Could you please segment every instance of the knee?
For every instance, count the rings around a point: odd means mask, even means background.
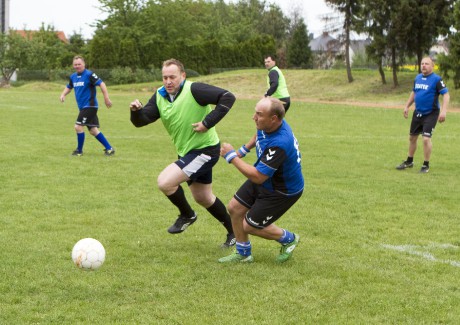
[[[158,189],[164,193],[168,192],[168,190],[170,187],[167,182],[166,178],[162,177],[162,175],[160,174],[157,179],[157,185]]]
[[[194,197],[195,202],[204,207],[207,208],[213,205],[215,198],[212,194],[210,195],[207,193],[197,193],[199,194],[195,194]]]
[[[235,216],[237,213],[236,207],[237,207],[236,203],[234,199],[232,199],[227,206],[227,209],[230,215],[231,216]]]
[[[89,130],[89,131],[91,135],[96,136],[100,133],[99,132],[98,128],[94,127]]]
[[[75,123],[74,128],[77,133],[81,133],[84,132],[83,127],[80,125],[76,124]]]
[[[423,143],[426,144],[430,144],[431,142],[431,137],[423,137]]]

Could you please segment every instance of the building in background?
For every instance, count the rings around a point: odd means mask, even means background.
[[[328,32],[324,32],[319,36],[311,39],[309,43],[314,59],[314,69],[330,69],[334,63],[337,56],[340,52],[341,48],[340,42],[329,34]]]

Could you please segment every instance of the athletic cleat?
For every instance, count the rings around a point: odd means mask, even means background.
[[[413,162],[409,162],[405,161],[400,164],[400,165],[395,168],[398,170],[403,170],[407,168],[412,168],[414,166]]]
[[[232,233],[228,233],[227,236],[226,240],[221,246],[221,248],[225,248],[225,249],[233,247],[236,243],[236,239],[234,234]]]
[[[195,212],[193,218],[185,217],[181,215],[180,214],[178,218],[175,222],[168,230],[169,233],[174,234],[183,232],[186,228],[193,224],[197,219],[197,216]]]
[[[72,153],[73,156],[82,156],[83,154],[83,152],[78,150],[74,150]]]
[[[113,156],[115,154],[115,150],[112,148],[110,149],[104,149],[104,154],[107,156]]]
[[[219,263],[252,263],[254,260],[255,259],[251,256],[253,255],[245,256],[238,254],[236,250],[233,253],[227,256],[223,257],[219,259],[218,260]]]
[[[420,170],[419,173],[428,173],[429,171],[429,166],[423,165]]]
[[[276,261],[280,263],[282,263],[288,260],[292,255],[293,251],[296,247],[298,244],[300,240],[300,236],[296,234],[294,234],[294,239],[291,243],[284,245],[281,246],[280,253],[277,258]]]
[[[409,162],[405,161],[403,162],[395,168],[398,170],[403,170],[407,168],[412,168],[414,166],[413,162]]]

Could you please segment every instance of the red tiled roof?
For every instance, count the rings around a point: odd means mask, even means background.
[[[28,39],[30,40],[33,36],[34,34],[38,32],[39,31],[25,30],[15,30],[15,32],[23,37]],[[64,32],[62,31],[55,31],[56,35],[61,41],[65,43],[69,43],[68,39],[66,37]]]

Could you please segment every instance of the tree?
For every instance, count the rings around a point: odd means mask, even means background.
[[[0,66],[2,77],[2,84],[9,85],[11,78],[16,70],[22,68],[26,66],[28,62],[30,54],[30,46],[29,42],[20,35],[13,30],[9,30],[9,34],[0,33]]]
[[[456,2],[453,9],[452,21],[453,25],[453,31],[451,31],[448,38],[449,44],[449,55],[441,55],[437,58],[441,73],[446,80],[452,79],[454,83],[454,88],[456,89],[460,88],[460,34],[456,32],[460,29],[460,2]]]
[[[49,79],[52,80],[52,70],[62,68],[62,57],[66,52],[66,44],[58,37],[57,32],[52,25],[45,26],[43,23],[38,32],[30,32],[29,39],[31,54],[33,53],[28,61],[27,68],[33,70],[47,70]]]
[[[312,57],[311,50],[309,46],[309,40],[307,28],[302,18],[297,24],[293,32],[288,48],[288,58],[289,66],[307,68],[312,66]]]
[[[390,18],[391,16],[390,5],[387,0],[364,0],[363,7],[363,24],[360,25],[359,31],[367,33],[372,41],[366,48],[366,53],[371,60],[377,64],[379,73],[381,78],[382,84],[386,84],[386,79],[383,67],[385,60],[386,62],[387,46],[387,37],[391,22]]]
[[[326,3],[334,7],[341,13],[344,15],[343,20],[343,33],[344,37],[345,57],[348,81],[351,83],[353,79],[351,71],[351,65],[349,49],[350,49],[350,34],[357,24],[360,19],[361,15],[362,0],[326,0]]]
[[[405,24],[410,27],[406,36],[405,42],[407,46],[408,53],[416,56],[418,64],[420,73],[420,66],[423,56],[427,55],[431,46],[435,43],[440,34],[448,30],[451,25],[449,17],[451,12],[452,12],[454,0],[409,0],[408,5],[411,9],[410,14],[404,17]]]

